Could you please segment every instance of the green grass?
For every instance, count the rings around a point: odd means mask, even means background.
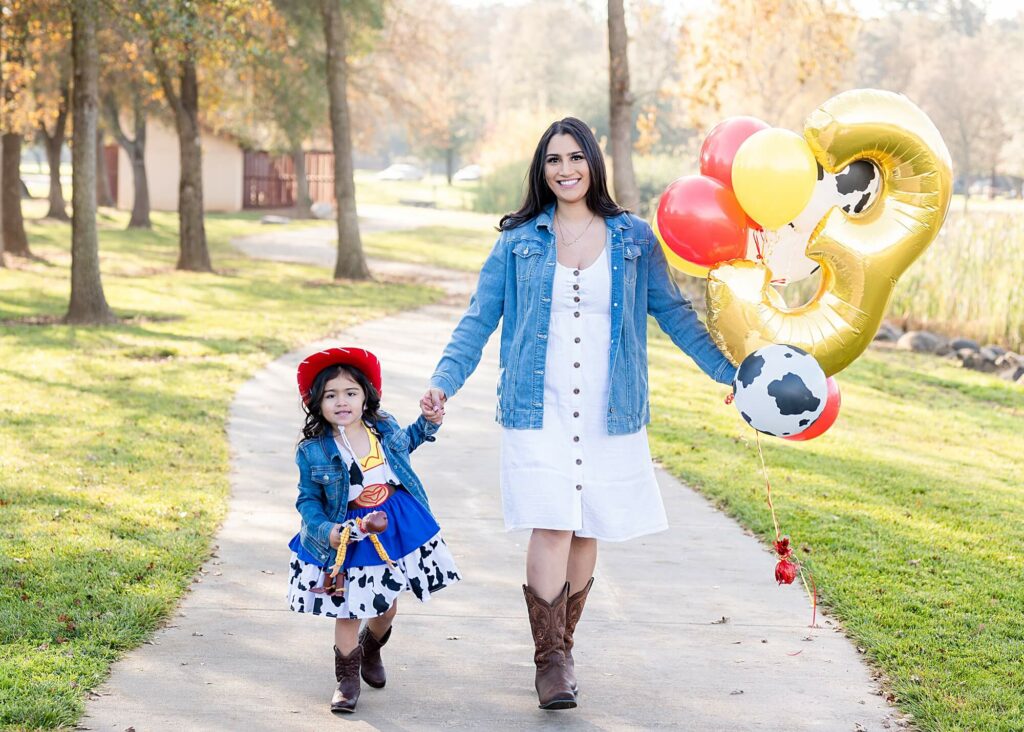
[[[1024,273],[1024,207],[1016,210],[984,210],[985,204],[1010,206],[1014,202],[972,200],[970,213],[965,214],[954,208],[935,241],[898,282],[890,309],[890,316],[908,321],[913,327],[927,327],[952,335],[960,335],[976,339],[983,343],[996,342],[1018,352],[1024,347],[1024,299],[1021,295],[1021,278]]]
[[[18,324],[17,319],[56,320],[66,311],[68,295],[68,225],[29,221],[31,247],[44,263],[7,258],[12,267],[0,274],[0,390],[0,728],[50,728],[74,725],[83,707],[82,694],[102,681],[111,661],[142,642],[174,606],[209,551],[211,537],[224,516],[227,502],[229,459],[224,428],[233,393],[254,371],[285,351],[353,323],[437,299],[439,291],[422,286],[331,282],[330,273],[313,267],[256,261],[238,254],[227,244],[229,237],[262,230],[251,215],[206,217],[216,275],[174,271],[177,250],[176,215],[155,213],[152,233],[124,232],[127,214],[102,210],[101,252],[106,298],[125,323],[107,328]]]
[[[411,230],[367,233],[363,238],[364,250],[368,256],[439,266],[464,271],[479,271],[497,238],[497,233],[494,229],[488,230],[434,226]]]
[[[357,204],[395,205],[413,202],[439,209],[464,210],[472,210],[474,198],[479,186],[478,182],[454,182],[450,186],[444,176],[430,175],[419,181],[378,181],[375,176],[376,171],[357,170],[354,175],[357,188]]]
[[[838,376],[844,398],[840,418],[828,433],[804,444],[763,437],[775,505],[783,531],[812,551],[800,555],[813,573],[822,602],[883,673],[899,707],[913,714],[922,730],[1019,730],[1024,719],[1024,596],[1024,539],[1019,520],[1024,511],[1024,391],[992,376],[960,369],[947,360],[904,352],[871,350]],[[766,541],[774,536],[753,435],[733,408],[721,403],[726,389],[714,386],[659,333],[651,341],[652,450],[671,472],[696,488]],[[796,586],[778,591],[800,592]]]
[[[843,391],[843,409],[837,424],[824,436],[804,444],[766,437],[763,443],[782,529],[811,552],[799,554],[813,572],[823,604],[867,653],[867,660],[884,673],[888,692],[902,709],[913,714],[922,730],[1020,730],[1024,712],[1024,676],[1018,659],[1024,654],[1024,537],[1019,528],[1024,505],[1024,391],[993,376],[965,370],[946,359],[873,348],[837,377]],[[712,385],[651,323],[652,449],[668,469],[767,540],[772,530],[753,435],[733,408],[721,403],[727,390]],[[434,228],[366,237],[376,256],[404,257],[469,270],[479,269],[492,238],[491,232]],[[796,586],[778,591],[801,592]]]

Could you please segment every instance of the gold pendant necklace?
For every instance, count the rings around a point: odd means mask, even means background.
[[[572,246],[579,241],[588,230],[596,217],[596,213],[592,214],[591,218],[580,234],[570,241],[566,241],[566,237],[564,235],[565,229],[564,222],[559,221],[556,212],[555,217],[556,230],[560,229],[562,233],[559,237],[563,246],[568,247]]]

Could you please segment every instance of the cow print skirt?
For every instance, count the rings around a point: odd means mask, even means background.
[[[346,554],[344,594],[331,596],[311,590],[323,586],[331,570],[305,560],[292,548],[287,597],[291,611],[334,618],[360,619],[376,617],[386,613],[402,592],[409,591],[422,602],[428,601],[434,593],[458,582],[461,578],[453,558],[432,516],[413,498],[403,491],[398,491],[379,508],[389,514],[389,528],[379,538],[396,566],[389,566],[379,558],[368,539],[350,545]],[[357,509],[349,512],[348,518],[367,513],[370,509]],[[423,541],[423,529],[433,532]],[[417,543],[409,544],[414,536]]]

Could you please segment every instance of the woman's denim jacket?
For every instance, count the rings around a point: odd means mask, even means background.
[[[323,561],[325,566],[334,561],[335,550],[330,547],[329,536],[334,525],[343,521],[348,509],[349,495],[349,474],[333,436],[328,433],[302,441],[297,447],[295,460],[299,470],[298,496],[296,507],[301,516],[300,542],[306,550]],[[403,429],[391,414],[381,412],[382,419],[375,424],[381,438],[380,442],[389,465],[404,487],[429,510],[429,505],[422,483],[413,470],[410,461],[410,453],[425,441],[434,441],[439,425],[428,422],[422,416]]]
[[[482,268],[476,290],[429,382],[450,397],[458,391],[479,363],[484,346],[502,318],[497,412],[496,419],[504,427],[519,429],[542,428],[545,361],[557,251],[552,226],[552,206],[535,218],[514,229],[503,231]],[[611,435],[636,432],[651,420],[648,394],[647,315],[653,315],[662,329],[710,377],[723,384],[731,383],[736,370],[717,347],[670,275],[664,254],[649,225],[635,215],[624,213],[605,220],[610,232],[611,286],[611,327],[607,429]]]

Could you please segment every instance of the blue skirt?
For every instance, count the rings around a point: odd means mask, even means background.
[[[378,555],[372,542],[367,539],[349,544],[344,563],[344,594],[330,596],[313,591],[326,585],[330,569],[303,548],[297,535],[292,538],[288,598],[290,609],[297,612],[336,618],[372,618],[385,613],[402,592],[409,591],[423,603],[438,591],[457,583],[461,578],[436,521],[426,508],[400,487],[387,501],[375,508],[359,508],[348,511],[344,519],[360,518],[375,510],[384,510],[388,517],[388,528],[377,536],[395,565],[390,566]]]
[[[407,555],[427,542],[441,531],[438,523],[424,506],[403,488],[397,488],[392,496],[379,506],[372,508],[357,508],[348,510],[343,520],[361,518],[375,511],[384,511],[388,519],[388,528],[377,536],[390,558],[396,559]],[[382,565],[386,563],[378,554],[372,542],[368,539],[348,544],[343,568]],[[302,547],[299,534],[295,534],[288,547],[307,563],[327,567]]]

